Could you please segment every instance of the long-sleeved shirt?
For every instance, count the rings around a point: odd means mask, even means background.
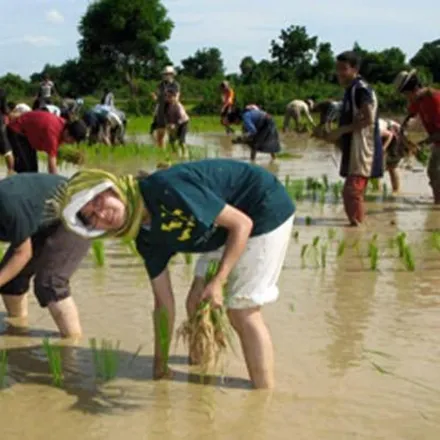
[[[295,112],[300,117],[303,113],[311,123],[314,123],[313,119],[310,113],[308,104],[304,101],[300,100],[294,100],[289,103],[287,107],[287,111],[291,111]]]

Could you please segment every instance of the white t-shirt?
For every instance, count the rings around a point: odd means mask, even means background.
[[[24,103],[20,103],[16,105],[12,111],[12,113],[24,114],[32,110],[30,106]]]
[[[57,116],[61,116],[61,112],[60,108],[54,105],[48,105],[50,104],[44,106],[44,108],[48,110],[51,113],[56,115]]]
[[[50,98],[52,95],[52,90],[54,86],[54,84],[53,82],[49,80],[50,81],[45,81],[41,82],[40,87],[40,91],[42,99],[43,98]]]

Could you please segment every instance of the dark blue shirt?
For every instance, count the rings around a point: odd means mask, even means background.
[[[227,204],[232,205],[250,217],[253,222],[252,237],[272,231],[293,215],[295,208],[283,186],[276,177],[261,167],[233,160],[215,159],[176,165],[167,170],[157,172],[140,180],[140,187],[147,208],[151,216],[151,223],[149,227],[142,227],[136,241],[138,250],[144,259],[150,278],[154,279],[165,269],[171,257],[177,252],[190,253],[201,253],[217,249],[226,243],[227,230],[215,225],[216,218]]]

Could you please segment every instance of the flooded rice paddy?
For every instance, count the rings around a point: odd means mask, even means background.
[[[7,351],[5,383],[0,393],[1,439],[115,439],[192,439],[318,440],[375,439],[435,440],[439,438],[440,426],[440,249],[436,248],[435,233],[440,227],[440,211],[433,208],[426,176],[417,166],[412,170],[402,170],[402,195],[394,198],[371,194],[368,204],[368,222],[362,230],[347,228],[343,207],[329,192],[324,203],[308,199],[298,203],[294,233],[279,284],[281,292],[280,301],[264,309],[275,343],[277,387],[272,394],[250,390],[246,369],[238,346],[238,355],[230,354],[222,368],[202,378],[196,368],[188,366],[184,347],[173,347],[171,360],[174,380],[158,382],[152,381],[152,293],[141,260],[120,242],[106,242],[104,266],[99,268],[90,254],[72,280],[72,290],[80,310],[85,337],[75,344],[64,343],[60,351],[64,382],[61,388],[54,387],[42,341],[46,336],[57,342],[54,325],[45,310],[40,309],[31,294],[28,324],[6,321],[4,310],[0,305],[0,348]],[[283,159],[271,166],[264,155],[257,160],[283,180],[327,176],[330,183],[338,181],[337,154],[331,147],[311,141],[304,136],[284,139],[285,149],[296,156],[292,159]],[[89,338],[106,339],[120,345],[113,358],[112,380],[104,383],[97,377]],[[192,268],[181,255],[173,260],[172,275],[177,305],[177,326],[184,318],[184,299],[191,282]],[[248,150],[231,145],[227,137],[205,135],[190,139],[190,143],[212,146],[208,154],[248,160]],[[114,171],[127,172],[154,168],[155,163],[141,163],[134,157],[120,162],[102,160],[100,166]],[[399,253],[398,233],[404,233],[413,259],[414,271]],[[371,243],[376,247],[376,270],[372,270]],[[75,168],[66,166],[62,171],[70,175]]]

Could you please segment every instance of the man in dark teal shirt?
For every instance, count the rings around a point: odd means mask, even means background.
[[[50,203],[60,187],[65,183],[66,179],[58,175],[30,173],[23,173],[0,180],[0,240],[10,244],[0,264],[0,292],[9,316],[23,318],[27,316],[27,299],[26,294],[29,288],[31,278],[35,276],[34,291],[41,307],[47,307],[59,329],[62,336],[67,337],[77,336],[82,332],[75,303],[70,296],[69,280],[89,248],[89,242],[66,230],[50,209]]]
[[[226,283],[228,315],[241,340],[252,382],[256,388],[271,388],[273,384],[273,355],[271,339],[261,313],[261,306],[278,298],[278,289],[276,285],[287,250],[291,232],[295,208],[283,186],[272,174],[260,167],[232,160],[217,159],[181,164],[140,179],[137,183],[127,177],[120,178],[98,170],[86,170],[78,173],[70,180],[63,210],[64,221],[67,227],[85,237],[108,236],[133,236],[147,268],[155,296],[155,329],[158,329],[159,310],[164,307],[169,317],[169,335],[173,333],[174,317],[174,302],[167,265],[174,253],[204,253],[211,258],[213,252],[221,252],[217,275],[206,286],[202,283],[206,258],[202,257],[197,267],[195,287],[187,301],[195,306],[203,299],[210,299],[215,307],[223,304],[223,288]],[[161,352],[158,331],[156,339],[154,376],[159,378],[167,374],[166,355]]]

